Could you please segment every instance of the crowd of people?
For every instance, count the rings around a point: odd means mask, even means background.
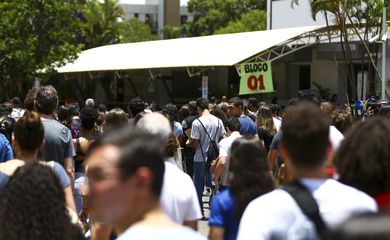
[[[127,109],[115,108],[109,110],[104,104],[97,105],[93,99],[88,99],[82,104],[60,104],[56,90],[51,85],[30,89],[24,100],[24,106],[18,97],[0,105],[0,239],[62,239],[66,240],[79,239],[108,240],[113,239],[207,239],[198,232],[198,220],[208,221],[209,229],[207,238],[211,240],[292,239],[390,239],[390,168],[390,102],[382,101],[378,104],[367,102],[364,116],[354,113],[354,109],[348,106],[321,100],[317,92],[309,90],[302,91],[284,107],[259,101],[255,98],[243,99],[239,97],[201,98],[180,106],[170,103],[159,108],[154,105],[149,106],[139,97],[131,99]]]

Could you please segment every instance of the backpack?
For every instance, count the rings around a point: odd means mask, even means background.
[[[219,151],[217,141],[216,143],[215,139],[212,139],[210,135],[207,131],[205,127],[202,122],[198,119],[197,119],[201,124],[206,134],[210,141],[207,152],[205,154],[202,147],[202,145],[200,146],[203,158],[205,162],[205,165],[209,168],[211,168],[212,162],[219,157]],[[219,126],[219,122],[218,120],[218,125],[217,132],[218,134]],[[205,157],[205,156],[207,156],[207,161]]]

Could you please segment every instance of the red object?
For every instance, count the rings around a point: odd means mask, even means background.
[[[375,196],[374,198],[377,203],[380,210],[390,210],[390,192],[386,192],[388,193],[382,193]]]

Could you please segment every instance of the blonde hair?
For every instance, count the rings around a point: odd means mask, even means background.
[[[256,124],[257,128],[263,128],[268,134],[273,135],[277,132],[273,121],[272,112],[269,107],[265,106],[263,106],[259,108],[257,115]]]

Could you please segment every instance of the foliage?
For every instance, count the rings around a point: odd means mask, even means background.
[[[267,15],[265,11],[261,10],[252,10],[252,11],[245,13],[239,20],[232,22],[230,22],[227,26],[216,31],[216,34],[235,33],[241,32],[256,31],[265,30],[266,28]]]
[[[146,41],[157,40],[159,36],[152,34],[150,27],[146,24],[137,19],[130,19],[120,24],[119,27],[120,42],[123,43],[137,42]]]
[[[225,27],[231,22],[238,21],[242,15],[252,10],[259,9],[266,9],[266,0],[210,0],[206,1],[202,0],[190,0],[188,3],[188,8],[189,12],[193,13],[193,20],[189,22],[188,35],[193,36],[199,36],[210,35],[214,34],[217,30]]]
[[[9,94],[12,94],[13,87],[26,80],[33,80],[41,69],[48,73],[52,72],[54,68],[74,59],[80,50],[77,45],[76,40],[81,31],[80,22],[76,15],[80,5],[78,0],[59,1],[57,0],[2,0],[0,3],[0,10],[1,14],[0,23],[0,84],[2,90],[7,89]]]
[[[165,39],[171,39],[180,38],[182,31],[183,31],[181,27],[177,26],[164,26],[162,30],[164,40]]]
[[[324,88],[323,86],[316,82],[312,82],[312,83],[317,89],[320,95],[323,100],[330,100],[331,96],[331,90],[328,88]]]

